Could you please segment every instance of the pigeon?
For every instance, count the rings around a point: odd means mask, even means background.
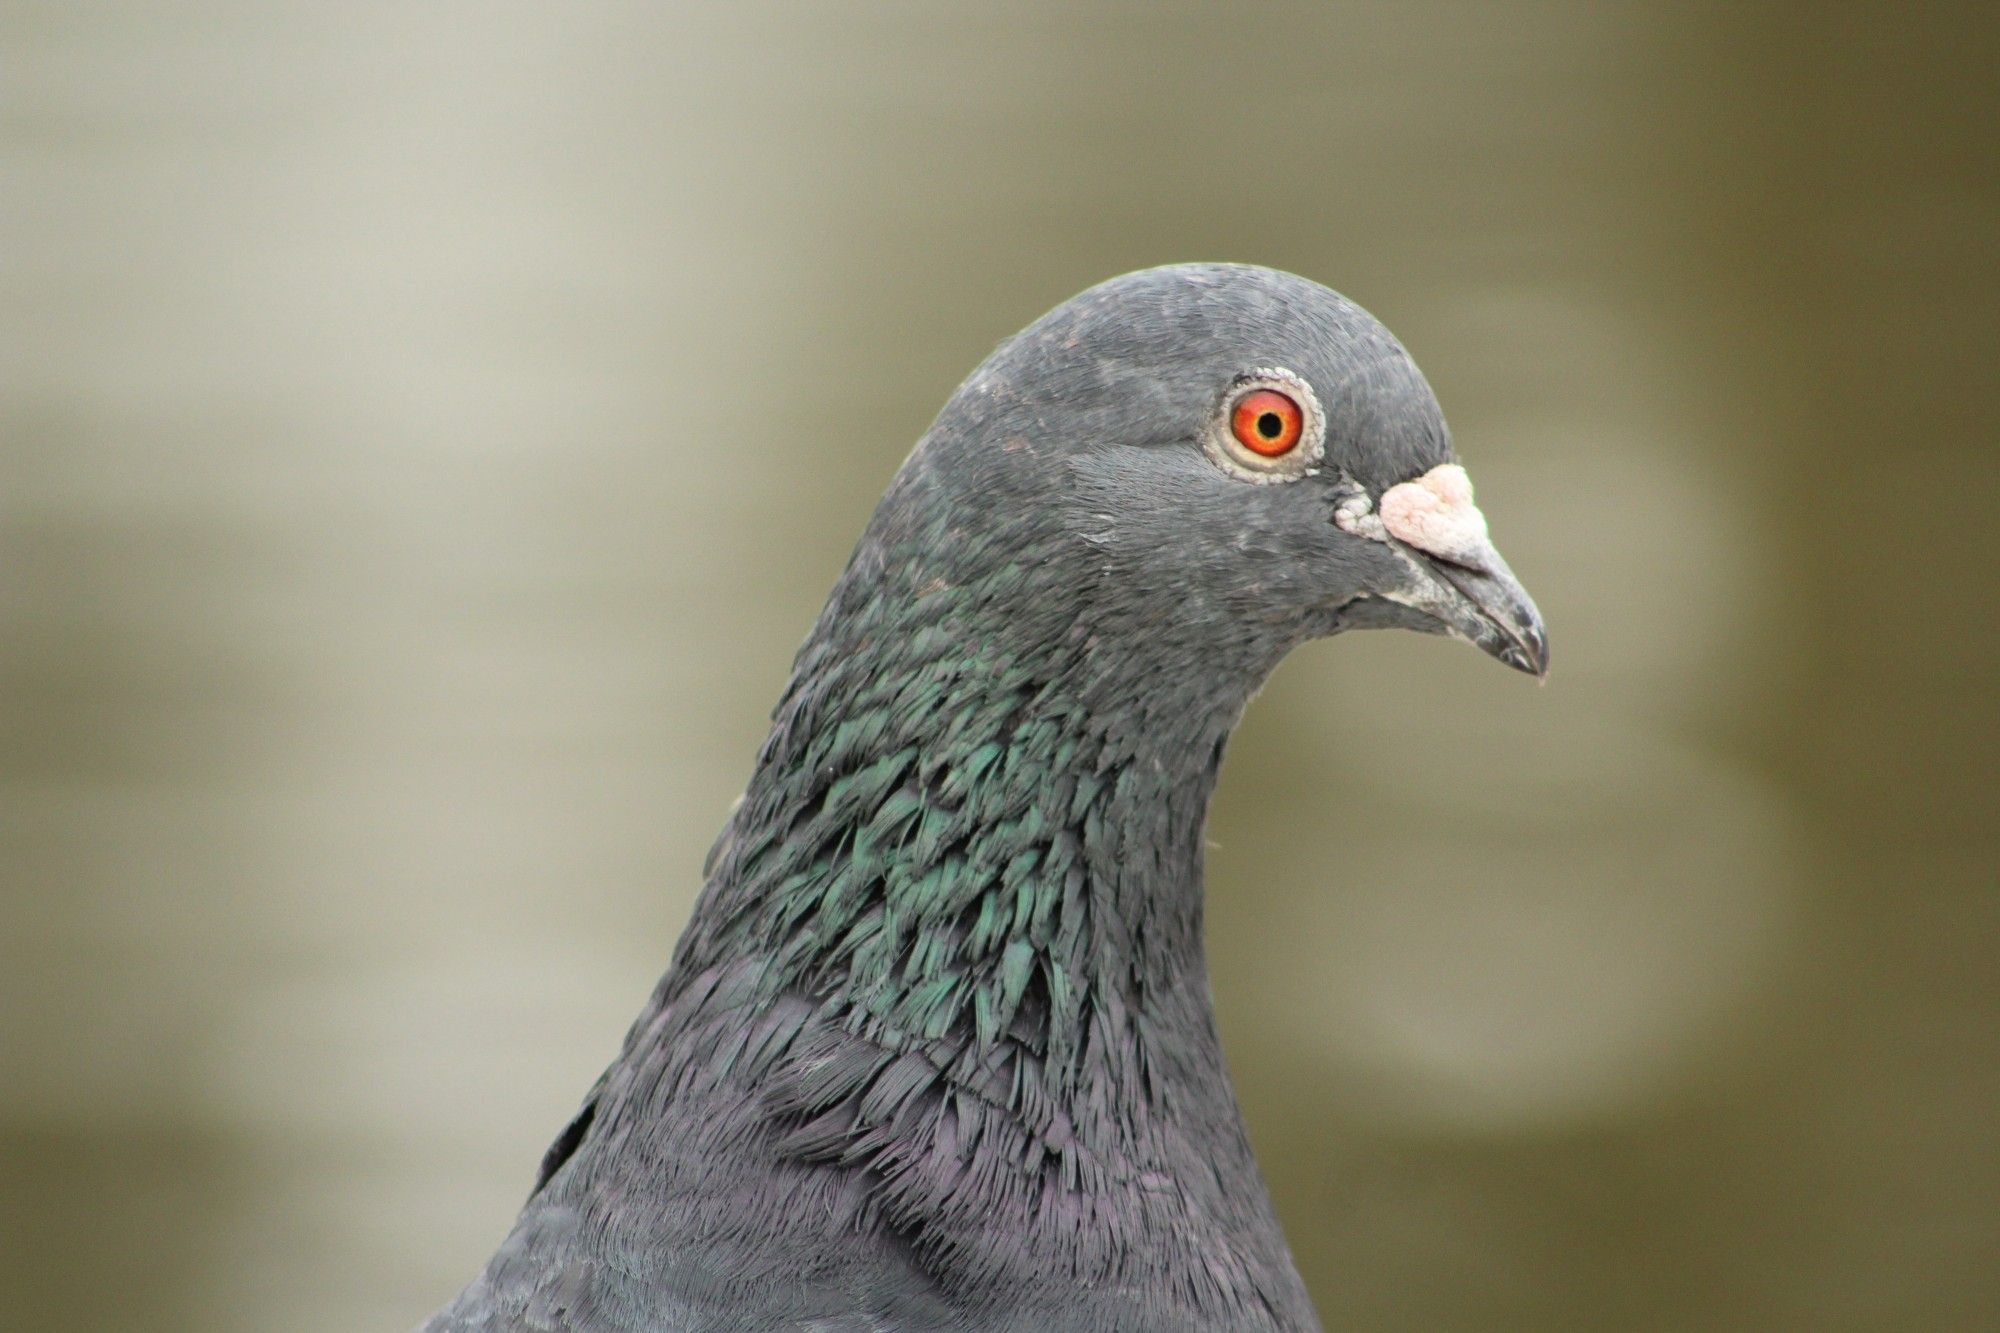
[[[1228,738],[1251,697],[1291,647],[1348,629],[1400,627],[1455,636],[1538,678],[1550,660],[1539,612],[1494,547],[1432,390],[1401,344],[1357,304],[1305,278],[1260,267],[1202,263],[1132,272],[1082,292],[1005,342],[957,389],[894,477],[797,657],[747,787],[709,855],[692,919],[619,1054],[549,1149],[511,1235],[425,1333],[972,1333],[1152,1333],[1319,1328],[1250,1149],[1215,1024],[1202,940],[1204,823]]]

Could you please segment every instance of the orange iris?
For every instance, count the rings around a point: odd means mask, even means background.
[[[1275,390],[1259,389],[1244,395],[1236,404],[1231,415],[1231,427],[1236,440],[1254,453],[1267,457],[1283,456],[1298,445],[1303,431],[1303,415],[1299,406],[1292,398]]]

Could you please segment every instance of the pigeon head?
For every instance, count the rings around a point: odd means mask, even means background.
[[[1129,650],[1138,638],[1171,655],[1261,658],[1265,668],[1299,641],[1349,628],[1402,627],[1459,636],[1521,671],[1545,675],[1549,650],[1538,612],[1490,541],[1434,394],[1403,346],[1369,313],[1332,290],[1291,274],[1242,265],[1179,265],[1126,274],[1079,294],[1003,344],[957,391],[915,452],[877,525],[941,506],[948,516],[942,545],[926,542],[927,570],[946,583],[994,585],[992,561],[1006,561],[1004,611],[1031,634],[1048,639],[1057,610]]]
[[[1548,654],[1538,614],[1490,542],[1432,392],[1403,349],[1369,314],[1322,286],[1257,267],[1185,266],[1129,274],[1079,295],[1005,343],[959,388],[894,479],[798,658],[749,782],[711,854],[700,899],[666,976],[591,1098],[545,1159],[535,1195],[490,1268],[430,1329],[517,1328],[552,1309],[579,1330],[608,1328],[1305,1329],[1318,1327],[1249,1150],[1219,1044],[1203,959],[1203,828],[1229,733],[1258,682],[1299,641],[1351,627],[1401,626],[1459,635],[1521,670],[1544,673]]]

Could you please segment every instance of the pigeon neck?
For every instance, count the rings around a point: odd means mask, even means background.
[[[875,572],[873,595],[858,604],[844,595],[852,570],[805,647],[683,946],[680,971],[751,956],[772,989],[824,997],[897,1035],[984,1053],[1009,1042],[1059,1085],[1091,1076],[1111,1037],[1144,1030],[1186,1048],[1213,1044],[1201,943],[1201,836],[1225,741],[1263,668],[1251,659],[1225,673],[1187,671],[1192,649],[1167,631],[1108,642],[1085,627],[1022,626],[1014,600]]]
[[[1251,1157],[1215,1029],[1202,950],[1201,836],[1226,737],[1279,650],[1249,642],[1197,643],[1195,615],[1120,629],[1115,590],[1081,585],[1060,552],[1034,551],[989,573],[944,567],[928,553],[953,549],[933,534],[906,560],[865,543],[802,652],[745,796],[713,854],[709,879],[658,1002],[701,1033],[689,1079],[741,1079],[773,1113],[760,1147],[797,1162],[838,1163],[867,1181],[877,1221],[922,1242],[927,1264],[970,1310],[1032,1292],[1063,1310],[1084,1290],[1152,1290],[1200,1273],[1188,1327],[1310,1326],[1270,1312],[1306,1307]],[[1082,1217],[1151,1219],[1107,1248]]]

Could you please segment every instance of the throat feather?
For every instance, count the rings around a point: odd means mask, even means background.
[[[1072,688],[1079,664],[1053,654],[1032,662],[968,652],[956,637],[937,633],[901,638],[900,651],[817,655],[809,645],[685,943],[682,973],[732,958],[759,960],[764,991],[806,996],[849,1021],[979,1060],[1005,1045],[1056,1087],[1086,1076],[1087,1028],[1107,1014],[1144,1014],[1149,992],[1200,970],[1200,832],[1230,716],[1085,708]]]

